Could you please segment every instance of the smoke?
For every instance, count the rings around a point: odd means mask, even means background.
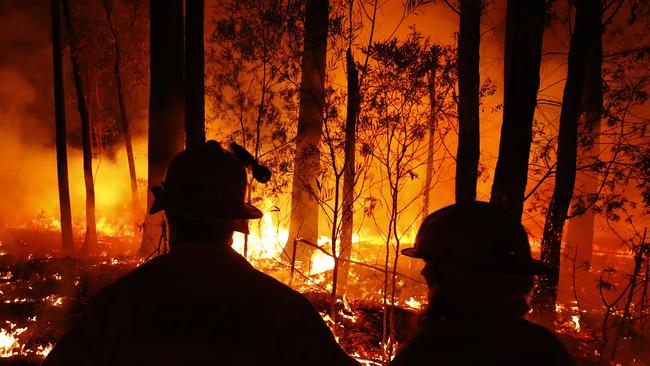
[[[0,226],[20,226],[34,224],[47,225],[59,220],[59,208],[57,174],[56,167],[51,32],[49,1],[37,0],[24,2],[0,2],[0,67],[0,165],[0,187],[3,193],[0,203]],[[107,143],[106,153],[95,154],[93,163],[97,204],[98,225],[109,231],[128,221],[131,212],[128,169],[121,137],[117,137]],[[85,224],[85,194],[80,146],[80,127],[69,63],[69,54],[64,51],[64,76],[68,141],[68,155],[70,190],[74,226],[81,230]],[[136,159],[136,168],[139,175],[146,174],[146,140],[136,136],[134,140]],[[133,123],[143,125],[144,116],[134,114]]]
[[[49,178],[56,165],[52,155],[48,153],[53,137],[53,129],[47,130],[47,124],[53,126],[52,111],[51,63],[46,63],[51,57],[49,19],[43,9],[48,9],[48,1],[32,1],[28,2],[3,2],[0,6],[0,47],[3,51],[0,55],[0,103],[0,158],[2,169],[0,176],[0,186],[5,194],[0,202],[0,223],[15,223],[33,213],[24,212],[27,206],[35,207],[39,200],[52,201],[46,187],[57,181]],[[32,193],[42,191],[41,195]],[[52,207],[43,208],[51,211]]]
[[[47,217],[58,218],[59,212],[54,145],[53,99],[49,1],[45,0],[0,1],[0,127],[0,187],[4,194],[0,202],[0,225],[24,225],[44,212]],[[505,0],[491,2],[482,21],[481,56],[481,79],[490,78],[496,87],[496,93],[486,99],[481,114],[481,160],[485,173],[479,181],[479,199],[488,200],[498,152],[502,116],[499,107],[503,99],[503,54],[505,23]],[[403,39],[412,26],[439,44],[455,44],[455,34],[458,29],[458,16],[442,2],[427,4],[401,21],[402,3],[385,2],[379,10],[374,40],[383,40],[390,36]],[[107,143],[106,150],[95,156],[94,163],[98,217],[122,217],[129,212],[128,172],[121,136],[115,135]],[[64,63],[70,183],[73,215],[76,224],[83,228],[84,206],[84,192],[80,146],[79,121],[70,69],[68,53],[64,51]],[[565,24],[554,21],[552,27],[545,30],[543,50],[552,54],[542,57],[540,99],[560,100],[566,74],[565,64],[568,47],[568,33]],[[137,174],[140,179],[146,176],[146,86],[128,89],[127,106],[134,137]],[[124,58],[146,49],[146,17],[136,16],[146,11],[146,2],[131,8],[126,2],[115,10],[125,15],[116,21],[122,34]],[[432,195],[434,208],[453,202],[454,186],[454,166],[446,168]],[[101,86],[99,97],[94,87],[88,98],[100,100],[100,104],[114,104],[114,88],[109,78],[100,77],[92,82]],[[105,16],[100,7],[91,9],[92,2],[74,3],[80,16],[83,5],[91,8],[84,15],[92,27],[105,27]],[[548,107],[536,117],[547,126],[549,135],[556,134],[558,107]],[[140,75],[142,84],[146,84],[148,66],[145,53],[128,68],[131,80]],[[363,31],[357,41],[359,46],[366,46],[369,34]],[[527,225],[538,233],[544,220],[541,216],[536,219],[538,227]],[[336,83],[343,87],[347,83],[342,72]],[[140,203],[144,202],[145,187],[140,186]],[[134,19],[138,19],[138,26],[127,26]],[[454,142],[450,141],[450,151],[455,152]],[[363,54],[358,51],[357,60],[363,60]],[[206,35],[211,24],[206,21]],[[424,177],[423,170],[417,174]]]

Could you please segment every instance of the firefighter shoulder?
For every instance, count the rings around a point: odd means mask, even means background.
[[[170,252],[148,261],[104,289],[96,296],[80,320],[58,342],[42,364],[46,366],[71,365],[227,365],[359,365],[342,350],[316,310],[302,295],[269,276],[255,269],[240,255],[230,247],[231,239],[207,245],[201,238],[203,231],[216,227],[225,231],[247,231],[246,220],[261,217],[262,213],[256,208],[245,203],[246,173],[237,156],[222,149],[218,143],[210,140],[201,148],[179,154],[169,166],[163,186],[153,189],[155,201],[150,212],[164,210],[170,221]],[[175,238],[173,232],[188,223],[197,225],[199,234],[179,231]],[[199,240],[183,241],[189,237]]]

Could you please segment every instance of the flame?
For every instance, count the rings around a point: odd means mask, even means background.
[[[310,275],[314,275],[318,274],[323,273],[329,270],[333,270],[335,262],[333,257],[319,250],[315,250],[312,255],[311,262]],[[321,248],[328,247],[331,249],[331,239],[326,236],[321,236],[318,240],[318,244]]]
[[[259,221],[249,223],[250,227],[250,232],[247,238],[247,259],[254,265],[260,265],[265,260],[279,258],[288,239],[288,230],[273,219],[273,215],[271,210],[274,205],[269,199],[260,206],[265,214]],[[315,250],[311,258],[311,268],[309,272],[310,275],[315,275],[323,273],[334,268],[334,259],[329,255],[319,250]],[[244,251],[246,236],[241,233],[234,233],[232,247],[239,253],[244,255]],[[318,241],[318,245],[325,248],[332,240],[326,236],[321,236]],[[352,238],[358,242],[359,236],[357,235]]]
[[[418,310],[422,309],[423,305],[424,305],[423,301],[417,299],[413,297],[412,297],[407,300],[404,303],[408,308]]]
[[[48,301],[51,305],[57,307],[61,307],[63,304],[64,297],[54,295],[50,295],[43,299],[44,301]]]
[[[17,324],[5,320],[6,325],[5,329],[0,327],[0,358],[5,358],[17,356],[36,355],[45,358],[53,348],[52,342],[45,345],[37,345],[32,349],[26,347],[24,343],[21,343],[20,337],[28,330],[28,327],[18,327]],[[36,317],[29,318],[30,321],[36,321]]]
[[[54,345],[50,343],[46,344],[48,345],[38,345],[36,348],[35,354],[44,358],[48,355],[53,348]]]
[[[53,229],[54,230],[59,230],[61,229],[61,225],[60,220],[59,220],[55,218],[51,218],[49,224],[48,223],[49,228]]]
[[[0,357],[10,357],[22,354],[24,350],[24,346],[20,343],[18,338],[21,334],[27,330],[27,328],[18,328],[16,324],[9,321],[6,321],[8,329],[0,328]]]
[[[131,237],[135,235],[132,224],[125,220],[120,220],[110,219],[107,217],[103,216],[98,218],[96,222],[96,226],[97,232],[105,236],[114,237]]]
[[[573,315],[571,318],[576,332],[580,332],[581,327],[580,322],[580,317],[577,315]]]
[[[259,221],[250,223],[250,232],[247,238],[242,233],[234,233],[232,247],[240,254],[244,254],[245,241],[247,240],[247,258],[254,264],[264,259],[277,258],[281,253],[288,237],[288,230],[281,228],[278,224],[274,222],[272,215],[268,213],[272,204],[269,200],[263,204],[267,209],[262,211],[268,212]]]

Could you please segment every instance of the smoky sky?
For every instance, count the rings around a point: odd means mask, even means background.
[[[51,22],[49,0],[30,0],[28,1],[0,1],[0,79],[0,111],[3,130],[10,129],[27,144],[53,145],[53,103],[51,49]]]

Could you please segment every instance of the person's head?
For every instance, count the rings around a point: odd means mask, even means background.
[[[220,244],[231,245],[232,233],[236,231],[248,233],[247,219],[262,218],[262,211],[245,202],[247,179],[245,167],[237,156],[231,152],[222,148],[218,142],[211,140],[203,144],[181,152],[171,161],[161,186],[151,187],[155,200],[150,210],[151,214],[164,210],[169,224],[170,245],[191,244]]]
[[[422,273],[428,285],[432,303],[444,303],[445,311],[463,313],[501,307],[516,303],[521,304],[533,286],[533,276],[546,271],[546,266],[531,257],[527,233],[517,218],[501,207],[485,202],[475,202],[451,205],[434,212],[426,218],[420,227],[416,237],[415,246],[404,250],[402,254],[426,260]]]

